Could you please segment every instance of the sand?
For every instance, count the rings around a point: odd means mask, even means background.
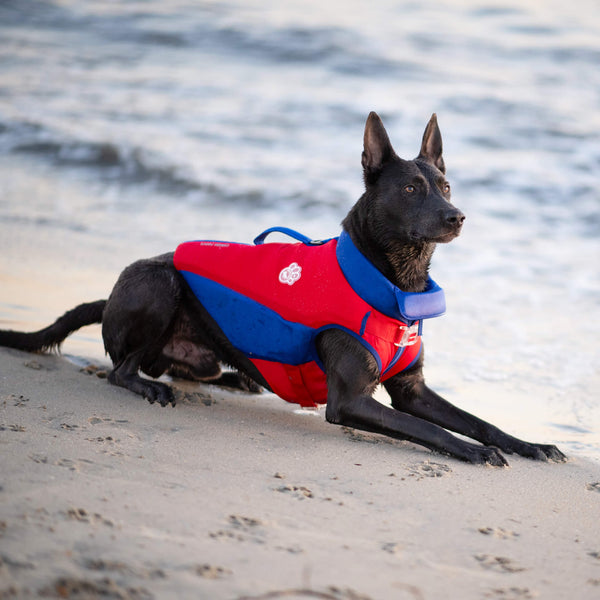
[[[58,355],[32,355],[0,348],[0,598],[56,597],[61,598],[194,598],[221,599],[314,598],[341,600],[510,598],[589,599],[600,597],[600,465],[577,456],[562,464],[544,464],[510,456],[510,468],[475,467],[412,445],[327,424],[322,413],[303,413],[271,394],[251,395],[213,387],[177,383],[178,403],[174,409],[154,406]]]

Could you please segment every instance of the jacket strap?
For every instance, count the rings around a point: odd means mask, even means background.
[[[326,242],[322,240],[312,240],[308,237],[290,228],[275,226],[264,231],[254,239],[254,244],[259,245],[263,244],[266,238],[270,233],[277,232],[287,235],[301,242],[306,245],[321,245]]]

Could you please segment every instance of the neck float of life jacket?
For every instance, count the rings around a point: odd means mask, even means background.
[[[193,292],[232,344],[252,362],[267,382],[271,390],[285,400],[306,407],[314,407],[327,402],[327,381],[315,344],[316,336],[328,329],[341,329],[356,338],[375,357],[382,381],[410,367],[417,361],[421,351],[422,319],[439,316],[445,312],[444,292],[430,277],[424,293],[404,293],[383,276],[356,247],[347,232],[343,231],[339,237],[323,241],[314,241],[292,230],[274,227],[254,239],[254,245],[216,241],[190,241],[179,245],[174,256],[174,266],[183,276]],[[263,243],[268,234],[274,231],[283,232],[297,239],[299,243]]]

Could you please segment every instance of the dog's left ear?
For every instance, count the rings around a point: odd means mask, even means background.
[[[424,132],[420,153],[417,159],[422,159],[432,164],[436,167],[443,173],[445,173],[445,166],[442,154],[443,149],[441,133],[438,126],[436,114],[434,112]]]
[[[379,116],[375,112],[371,112],[368,117],[365,127],[364,136],[364,147],[361,160],[364,172],[365,179],[368,183],[372,183],[376,180],[384,165],[391,161],[396,155],[391,144],[387,133]]]

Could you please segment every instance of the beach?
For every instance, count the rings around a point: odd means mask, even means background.
[[[0,598],[202,598],[238,600],[242,598],[318,598],[348,600],[463,598],[497,598],[594,599],[600,592],[600,464],[572,456],[566,464],[540,463],[510,456],[510,468],[474,467],[410,444],[327,424],[322,412],[302,412],[271,394],[249,394],[178,382],[176,408],[153,406],[130,392],[108,385],[103,372],[106,364],[83,367],[56,355],[33,355],[0,348],[0,441],[3,466],[0,511]]]
[[[557,445],[568,457],[567,463],[538,463],[509,455],[510,468],[475,467],[410,444],[327,424],[322,411],[302,411],[269,393],[255,395],[177,381],[177,407],[162,408],[105,382],[108,365],[98,324],[76,332],[63,343],[61,355],[37,355],[0,348],[0,598],[140,599],[501,600],[595,600],[600,597],[600,269],[600,110],[600,12],[597,1],[461,0],[359,2],[355,0],[133,1],[3,0],[0,13],[0,329],[37,331],[80,303],[107,298],[121,270],[134,261],[172,251],[185,240],[223,240],[248,243],[268,227],[288,226],[314,240],[340,236],[342,220],[364,191],[361,157],[365,122],[370,110],[380,114],[397,155],[408,160],[417,155],[427,121],[437,113],[453,204],[467,215],[461,237],[436,249],[429,274],[445,291],[447,313],[423,324],[427,384],[451,402],[524,440]]]

